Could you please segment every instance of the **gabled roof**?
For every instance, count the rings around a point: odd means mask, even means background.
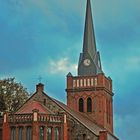
[[[47,95],[46,93],[42,92],[43,96],[44,95],[51,100],[56,104],[63,110],[68,114],[71,116],[80,123],[88,129],[93,133],[98,136],[100,131],[104,131],[104,129],[92,121],[87,117],[78,112],[75,111],[69,108],[68,106],[61,102]],[[50,110],[48,110],[46,106],[45,106],[40,102],[36,100],[30,100],[37,94],[39,93],[35,92],[19,109],[15,114],[21,114],[28,113],[32,113],[33,108],[34,109],[38,109],[39,111],[39,113],[45,113],[49,114],[51,113]]]
[[[104,131],[106,130],[102,128],[96,124],[88,118],[80,113],[75,111],[71,109],[67,106],[61,102],[55,99],[51,98],[56,104],[60,107],[67,113],[70,115],[80,123],[83,125],[92,132],[96,135],[98,136],[100,131]]]
[[[34,108],[35,109],[39,111],[39,113],[44,114],[52,114],[52,112],[51,111],[47,109],[48,108],[39,102],[34,100],[30,101],[32,102],[27,102],[23,105],[25,106],[23,106],[14,114],[24,114],[33,113]],[[30,99],[33,97],[31,96],[29,99]]]

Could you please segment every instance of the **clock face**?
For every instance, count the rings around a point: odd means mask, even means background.
[[[89,66],[91,63],[92,62],[88,59],[85,59],[83,62],[85,66]]]

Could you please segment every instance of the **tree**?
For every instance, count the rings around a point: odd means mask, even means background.
[[[8,111],[9,112],[13,112],[17,110],[29,97],[29,95],[26,88],[25,88],[20,84],[22,83],[19,83],[15,82],[15,78],[8,78],[0,80],[0,112]]]

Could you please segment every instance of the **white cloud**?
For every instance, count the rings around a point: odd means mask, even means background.
[[[50,60],[49,63],[49,73],[52,74],[64,73],[68,73],[69,71],[74,72],[76,71],[77,67],[77,65],[76,64],[72,64],[69,60],[70,59],[66,57],[64,58],[60,58],[60,59],[56,61],[57,60]]]

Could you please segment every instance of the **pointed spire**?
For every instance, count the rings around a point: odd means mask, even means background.
[[[80,54],[78,68],[78,75],[85,75],[83,76],[92,75],[96,75],[100,73],[103,73],[101,65],[100,56],[99,52],[97,52],[96,48],[96,44],[94,31],[92,15],[91,4],[90,0],[87,0],[86,14],[85,21],[84,35],[83,48],[83,52],[81,53]]]
[[[83,49],[83,53],[89,53],[91,57],[92,59],[94,55],[95,55],[96,51],[96,45],[94,31],[93,23],[92,14],[91,5],[90,0],[87,0],[86,14],[85,23],[84,36]]]

